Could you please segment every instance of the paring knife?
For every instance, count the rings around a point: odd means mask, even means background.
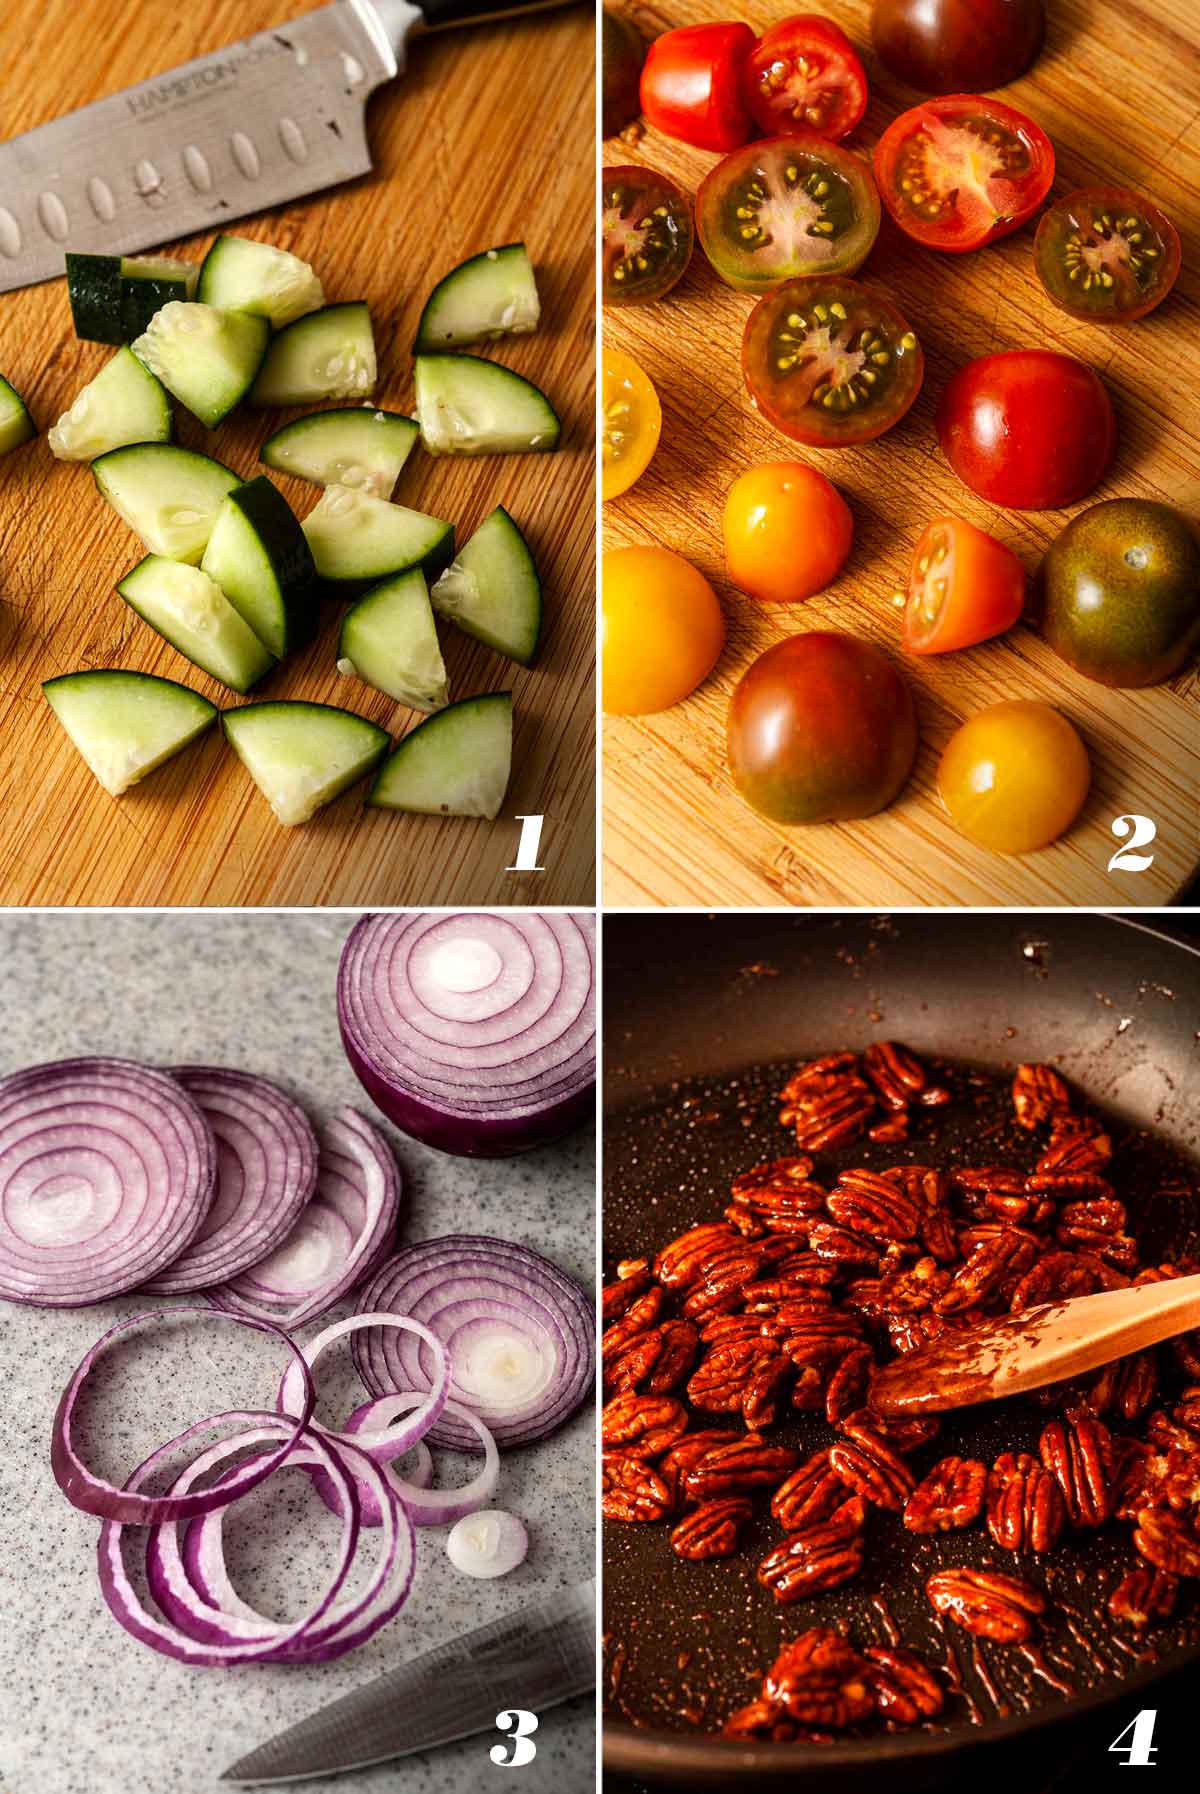
[[[498,1714],[518,1708],[540,1716],[549,1707],[587,1692],[596,1683],[596,1587],[590,1579],[483,1626],[334,1701],[232,1765],[220,1779],[244,1786],[272,1785],[357,1769],[492,1730],[500,1743],[506,1735],[495,1729]]]
[[[64,251],[124,255],[205,229],[223,228],[235,219],[362,175],[372,167],[365,131],[366,101],[374,89],[403,71],[409,34],[549,9],[567,0],[360,0],[337,0],[290,23],[242,40],[0,144],[0,292],[36,283],[64,273]]]

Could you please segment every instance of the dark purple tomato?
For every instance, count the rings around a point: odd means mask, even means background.
[[[650,169],[631,165],[602,169],[601,181],[603,304],[637,304],[660,298],[675,285],[687,268],[693,245],[693,224],[689,200],[673,180]]]
[[[645,46],[635,26],[624,16],[605,7],[603,13],[602,58],[602,132],[606,138],[621,132],[640,115],[639,83],[645,52]]]
[[[872,32],[875,51],[889,72],[923,93],[940,94],[987,91],[1010,83],[1032,64],[1042,47],[1045,22],[1043,0],[875,0],[872,15]]]

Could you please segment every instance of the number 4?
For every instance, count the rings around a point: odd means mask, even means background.
[[[1123,1766],[1154,1766],[1153,1759],[1156,1747],[1152,1742],[1157,1713],[1156,1709],[1142,1709],[1122,1731],[1108,1748],[1110,1753],[1126,1753],[1126,1761]],[[1128,1738],[1129,1742],[1122,1742]]]

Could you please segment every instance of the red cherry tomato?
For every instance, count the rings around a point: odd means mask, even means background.
[[[1045,350],[1019,350],[981,357],[959,370],[944,391],[936,417],[940,446],[955,473],[970,489],[995,504],[1018,509],[1050,509],[1068,506],[1089,495],[1110,467],[1116,448],[1116,423],[1108,392],[1093,369],[1072,357]]]
[[[1026,584],[1024,568],[1013,550],[964,519],[948,515],[936,518],[926,527],[913,552],[903,630],[904,646],[915,654],[939,653],[965,648],[1005,632],[1017,621],[1024,607]]]
[[[739,21],[681,27],[663,34],[651,43],[640,79],[641,110],[648,122],[669,136],[707,150],[726,152],[745,143],[755,132],[740,87],[740,67],[755,40],[751,27]]]
[[[742,68],[743,93],[748,106],[763,134],[773,136],[804,128],[834,142],[846,136],[862,119],[867,105],[867,84],[863,66],[846,34],[830,19],[805,12],[774,24],[758,40]]]
[[[935,249],[958,252],[971,250],[1013,232],[1035,212],[1052,185],[1055,163],[1052,145],[1037,123],[998,100],[971,95],[957,95],[931,99],[900,115],[885,132],[876,149],[875,164],[880,195],[896,223],[913,239]]]

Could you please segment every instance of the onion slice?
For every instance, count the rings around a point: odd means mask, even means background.
[[[0,1297],[50,1306],[79,1306],[108,1299],[156,1277],[186,1249],[202,1225],[214,1200],[218,1150],[211,1129],[191,1096],[163,1072],[118,1058],[90,1057],[39,1065],[0,1079]]]
[[[444,1151],[473,1156],[505,1156],[554,1140],[586,1119],[593,1109],[595,1079],[594,918],[527,911],[440,913],[411,911],[372,915],[360,919],[345,945],[339,969],[338,1006],[342,1040],[354,1071],[378,1107],[398,1128]]]
[[[446,1543],[447,1556],[457,1570],[475,1578],[493,1578],[506,1574],[523,1562],[527,1554],[529,1542],[527,1528],[518,1517],[504,1510],[494,1509],[481,1511],[459,1520],[449,1533]]]
[[[212,1129],[217,1145],[216,1198],[198,1233],[170,1266],[142,1288],[149,1294],[175,1294],[205,1289],[226,1281],[270,1254],[287,1236],[317,1187],[318,1146],[313,1127],[299,1105],[266,1078],[232,1069],[191,1065],[174,1068],[171,1074],[195,1101]]]
[[[422,1479],[416,1472],[405,1479],[389,1461],[385,1473],[393,1493],[400,1499],[414,1524],[420,1527],[457,1521],[481,1509],[497,1489],[501,1462],[494,1438],[485,1425],[466,1408],[448,1400],[445,1410],[476,1435],[484,1450],[484,1462],[479,1472],[466,1484],[446,1489],[432,1489],[430,1476]],[[383,1422],[428,1400],[426,1396],[413,1390],[366,1403],[346,1419],[340,1438],[357,1433],[361,1428]],[[363,1526],[380,1525],[381,1511],[371,1492],[360,1484],[358,1491]],[[313,1479],[326,1505],[334,1506],[336,1496],[332,1486],[318,1476]]]
[[[323,1352],[338,1339],[370,1327],[401,1329],[426,1345],[433,1359],[433,1373],[427,1393],[417,1398],[417,1411],[401,1426],[375,1424],[379,1416],[366,1411],[373,1403],[355,1410],[355,1420],[353,1445],[381,1463],[402,1455],[423,1439],[445,1408],[451,1381],[450,1359],[440,1340],[424,1325],[406,1316],[375,1311],[350,1317],[325,1329],[301,1353],[311,1373]],[[277,1397],[278,1413],[294,1417],[303,1403],[303,1383],[296,1360],[291,1361],[282,1378]],[[331,1429],[319,1428],[325,1434]]]

